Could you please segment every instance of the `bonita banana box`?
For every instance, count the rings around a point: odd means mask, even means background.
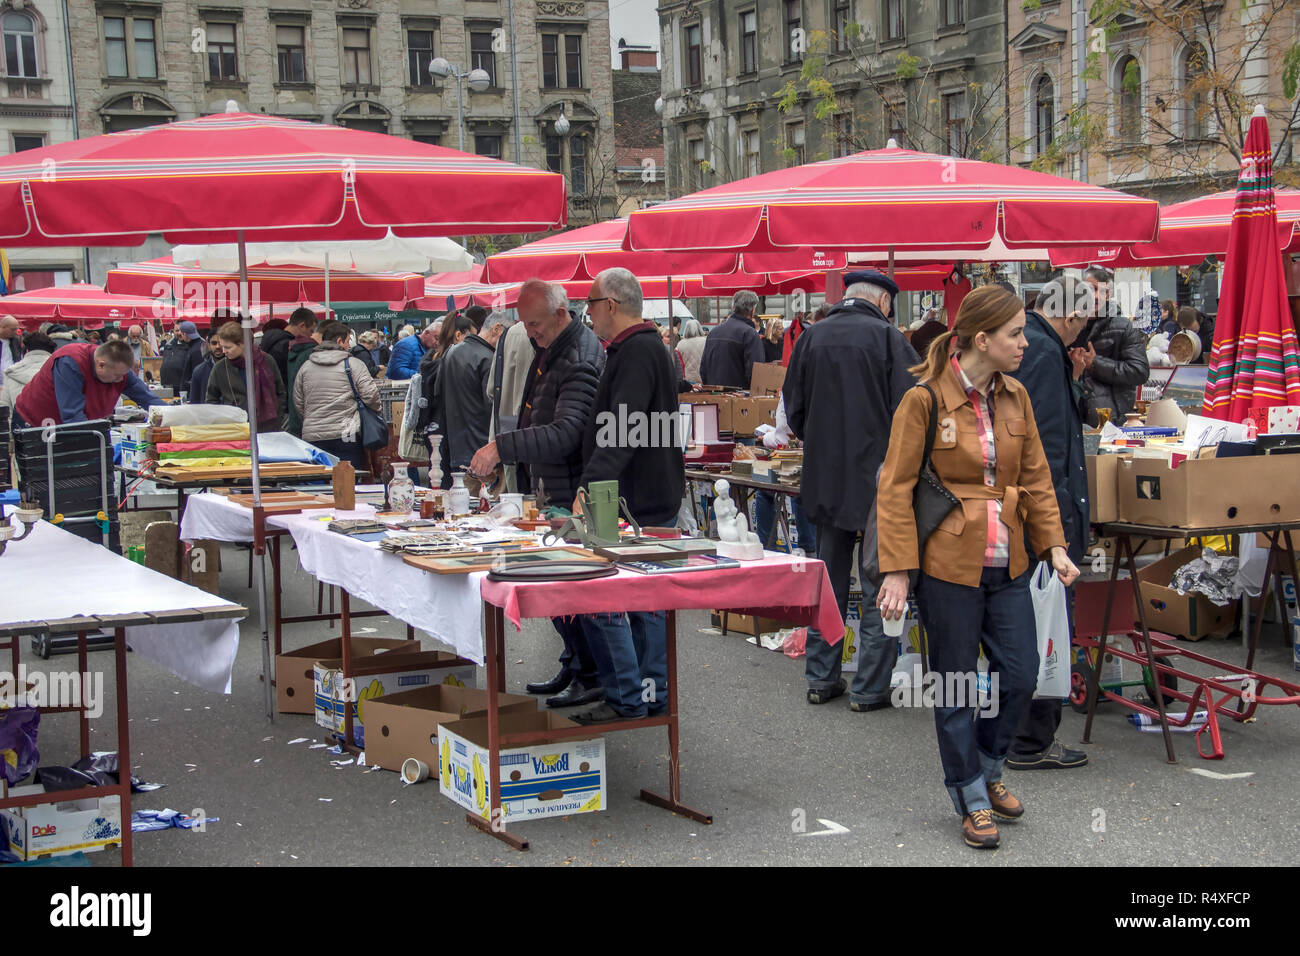
[[[353,674],[350,681],[344,679],[341,660],[319,660],[313,666],[315,723],[336,733],[345,730],[344,706],[353,707],[353,742],[358,746],[365,746],[366,705],[369,700],[404,691],[443,684],[460,687],[472,686],[476,682],[475,664],[446,652],[402,653],[391,651],[353,664]]]
[[[503,817],[507,822],[605,810],[607,782],[604,737],[502,749],[499,768]],[[490,819],[489,796],[492,769],[489,765],[487,717],[475,717],[438,726],[439,786],[442,793],[469,811]],[[553,713],[540,712],[531,714],[503,714],[500,718],[501,735],[579,726]]]

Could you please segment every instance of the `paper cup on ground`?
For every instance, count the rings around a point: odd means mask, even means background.
[[[402,765],[401,775],[404,783],[411,784],[422,782],[428,779],[430,775],[430,766],[416,758],[407,758]]]
[[[906,624],[906,616],[901,616],[896,619],[891,619],[887,618],[882,615],[883,630],[885,635],[889,637],[896,638],[900,637],[904,632]]]

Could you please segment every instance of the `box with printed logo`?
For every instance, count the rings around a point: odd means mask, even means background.
[[[568,740],[531,746],[502,748],[498,769],[504,822],[600,811],[606,807],[607,782],[604,737]],[[439,784],[442,793],[469,811],[490,820],[489,796],[492,770],[489,762],[487,717],[475,717],[438,726]],[[532,714],[502,714],[498,722],[501,736],[579,726],[553,713],[539,712]]]
[[[342,653],[342,638],[335,638],[287,651],[276,656],[275,671],[277,694],[277,713],[313,714],[313,698],[314,666],[317,660],[340,658]],[[354,660],[404,648],[411,652],[419,650],[418,642],[389,638],[351,637],[351,653]]]
[[[351,680],[344,678],[341,660],[322,660],[314,663],[314,711],[317,725],[336,732],[343,732],[345,722],[345,701],[350,702],[353,720],[353,742],[358,746],[365,746],[366,703],[371,700],[404,691],[443,684],[454,686],[472,686],[476,680],[474,664],[451,654],[439,652],[402,653],[389,652],[353,665]]]
[[[51,803],[0,811],[0,815],[10,851],[28,861],[44,857],[67,855],[76,852],[93,852],[122,843],[121,802],[118,796],[59,801],[56,794],[51,794]],[[40,784],[9,789],[9,797],[24,797],[45,793]]]
[[[370,729],[366,741],[367,763],[399,772],[403,762],[411,756],[425,762],[436,775],[438,771],[438,725],[461,719],[486,714],[488,691],[440,684],[371,699],[366,706]],[[538,702],[536,697],[502,693],[498,697],[498,713],[537,712]]]

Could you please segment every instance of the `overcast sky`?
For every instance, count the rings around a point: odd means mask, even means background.
[[[610,31],[612,67],[619,68],[618,41],[623,37],[630,45],[649,45],[659,50],[659,25],[656,0],[610,0]]]

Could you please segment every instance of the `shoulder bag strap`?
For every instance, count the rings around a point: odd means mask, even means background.
[[[924,450],[922,464],[923,469],[930,467],[931,455],[936,435],[937,425],[937,399],[933,391],[927,383],[921,383],[917,387],[925,389],[930,396],[930,405],[926,440]]]
[[[350,366],[351,357],[346,355],[343,362],[348,382],[359,410],[364,407],[364,403],[355,384],[351,371]]]

